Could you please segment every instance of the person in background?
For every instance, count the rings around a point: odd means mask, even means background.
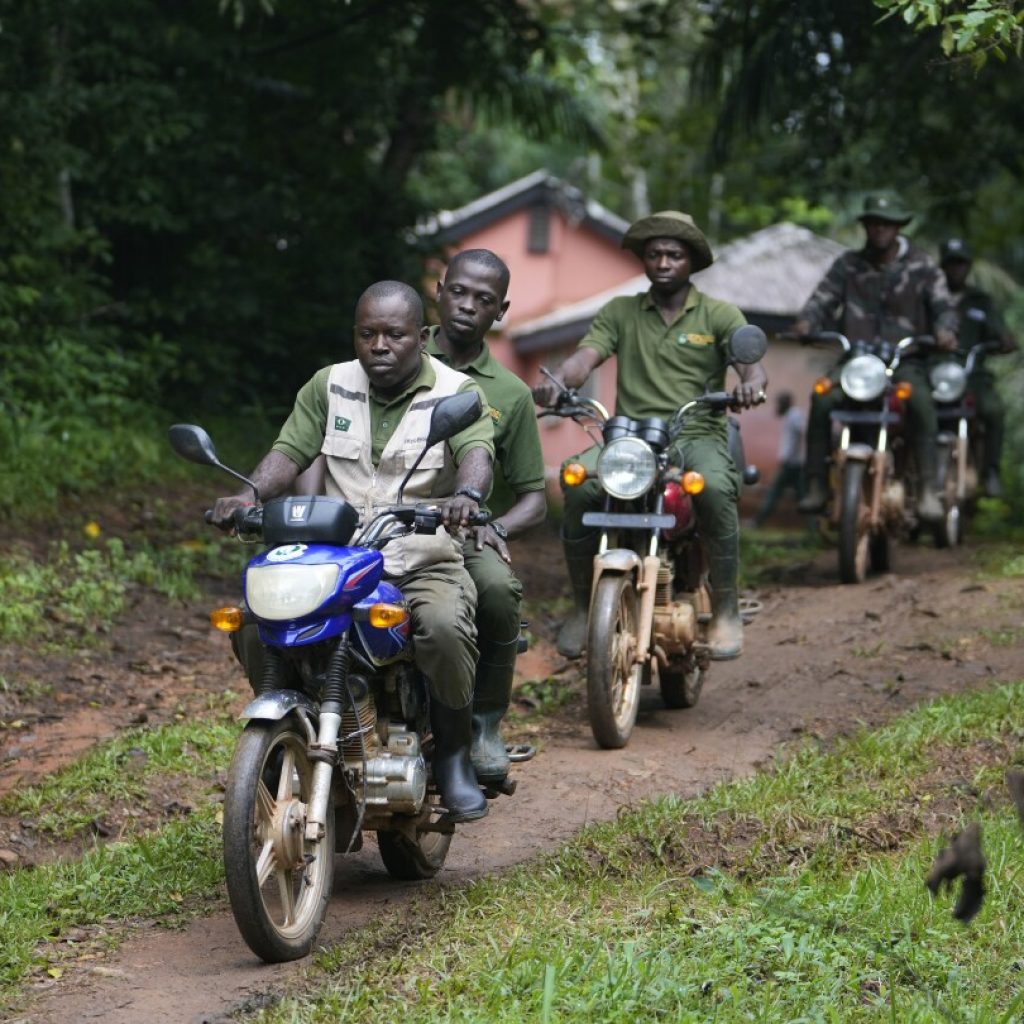
[[[991,343],[995,351],[1004,354],[1017,350],[1017,342],[1007,328],[993,299],[988,293],[967,281],[972,265],[973,255],[969,245],[960,238],[950,238],[940,248],[940,263],[959,318],[958,350],[964,357],[976,344]],[[984,428],[984,460],[981,469],[981,482],[987,497],[999,497],[1002,493],[1000,468],[1005,426],[1005,409],[993,375],[983,360],[979,360],[968,381],[968,390],[974,394],[977,416]]]
[[[791,490],[798,501],[802,494],[803,458],[805,435],[805,418],[802,410],[793,404],[793,395],[785,390],[777,395],[775,406],[776,416],[782,420],[782,424],[778,450],[778,468],[762,504],[753,521],[753,527],[760,527],[770,518],[785,490]]]
[[[912,244],[900,231],[914,216],[901,199],[892,194],[867,195],[859,218],[865,233],[864,247],[840,254],[806,303],[792,329],[800,338],[824,330],[840,331],[853,343],[860,341],[896,343],[907,336],[933,335],[940,350],[951,351],[956,348],[956,317],[945,279],[931,256]],[[917,511],[922,521],[937,522],[945,514],[937,490],[937,415],[927,374],[927,353],[911,353],[902,360],[895,379],[910,382],[913,390],[906,406],[908,431],[922,483]],[[835,386],[826,395],[813,394],[808,422],[805,470],[806,491],[799,506],[802,513],[819,513],[828,501],[827,463],[831,445],[831,413],[843,400],[842,390]],[[838,382],[840,367],[832,371],[834,382]]]

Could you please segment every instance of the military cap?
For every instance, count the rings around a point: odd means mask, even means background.
[[[646,241],[656,238],[672,238],[686,243],[691,250],[692,258],[692,271],[696,272],[711,265],[713,258],[709,243],[704,235],[696,225],[692,217],[679,211],[669,210],[658,212],[638,220],[629,227],[622,240],[622,247],[629,250],[642,257]]]
[[[967,262],[973,261],[973,253],[969,245],[962,239],[955,237],[949,239],[942,244],[940,248],[940,264],[960,260]]]
[[[869,218],[905,225],[913,218],[913,212],[906,207],[902,199],[894,194],[870,194],[865,197],[862,212],[857,219],[862,221]]]

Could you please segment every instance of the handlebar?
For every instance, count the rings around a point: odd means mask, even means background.
[[[263,507],[253,505],[236,508],[232,513],[231,528],[240,536],[257,536],[262,532],[263,514]],[[209,509],[204,512],[204,521],[210,525],[214,525],[213,510]]]

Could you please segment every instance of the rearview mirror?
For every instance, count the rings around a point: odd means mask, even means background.
[[[470,426],[479,418],[482,412],[482,404],[478,391],[472,390],[442,399],[433,407],[427,439],[427,448],[456,435]]]
[[[204,429],[196,425],[188,424],[175,424],[169,428],[169,441],[172,448],[180,457],[197,464],[216,466],[220,465],[212,440]]]
[[[765,354],[768,343],[766,334],[762,329],[752,324],[747,324],[735,329],[729,339],[728,347],[731,363],[738,364],[752,364],[758,362]]]
[[[258,489],[253,481],[222,463],[218,457],[212,440],[203,428],[192,424],[174,424],[169,429],[168,436],[171,447],[179,456],[194,463],[218,468],[246,484],[253,490],[256,503],[261,503]]]

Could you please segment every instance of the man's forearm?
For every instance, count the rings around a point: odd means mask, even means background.
[[[543,490],[527,492],[517,495],[517,499],[513,506],[500,517],[500,521],[506,528],[510,536],[514,536],[540,523],[544,518],[546,511],[546,502]]]
[[[472,488],[486,495],[490,489],[492,481],[492,464],[490,452],[485,447],[478,447],[470,450],[464,457],[457,470],[455,482],[455,490],[466,488]]]
[[[561,377],[566,386],[572,388],[578,388],[583,385],[593,370],[602,362],[603,358],[597,350],[590,348],[579,348],[563,364],[560,370]]]
[[[278,451],[272,449],[260,462],[254,470],[251,477],[258,489],[262,500],[278,497],[288,489],[299,474],[299,468],[289,457]]]

